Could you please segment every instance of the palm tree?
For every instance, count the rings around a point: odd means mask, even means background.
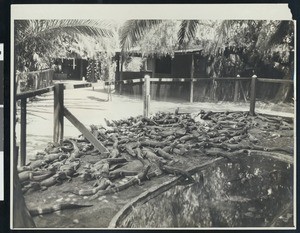
[[[34,53],[45,58],[58,51],[65,50],[67,46],[69,46],[71,42],[79,42],[81,37],[88,38],[92,38],[100,42],[105,38],[112,38],[114,35],[114,30],[115,28],[111,21],[95,20],[17,20],[15,23],[15,56],[17,68],[18,70],[22,64],[32,61]]]
[[[149,31],[160,26],[165,20],[127,20],[122,27],[120,31],[120,38],[121,36],[120,42],[123,53],[127,51],[131,48],[134,47],[139,40]],[[184,42],[189,41],[195,38],[196,32],[199,25],[209,26],[211,27],[215,24],[208,20],[203,21],[197,20],[182,20],[181,23],[180,28],[178,32],[178,39],[179,45],[182,45]]]
[[[110,23],[104,21],[86,20],[17,20],[15,23],[15,74],[20,65],[21,58],[30,60],[34,53],[40,53],[41,56],[51,50],[61,48],[61,47],[56,39],[66,37],[68,36],[72,38],[85,37],[92,37],[99,40],[103,38],[112,37],[113,35],[113,31]],[[36,227],[31,217],[26,206],[22,193],[17,171],[17,150],[15,146],[14,152],[13,165],[14,174],[13,172],[13,189],[14,187],[13,198],[14,202],[13,209],[13,226],[22,228],[27,227]],[[14,125],[16,125],[16,116],[14,113]],[[16,114],[16,104],[14,101],[14,111]],[[14,136],[14,147],[16,144],[16,136]],[[15,95],[16,93],[16,87],[15,89]]]
[[[159,26],[163,21],[164,20],[127,20],[122,27],[120,33],[120,41],[121,47],[123,52],[127,51],[131,48],[150,30],[155,27]]]
[[[113,35],[110,25],[109,21],[97,20],[16,20],[15,23],[15,44],[18,45],[25,41],[29,39],[32,40],[36,38],[40,38],[49,35],[56,37],[62,34],[66,34],[74,36],[80,35],[96,37],[108,37]]]
[[[180,46],[185,42],[187,42],[195,38],[197,30],[200,25],[210,27],[216,27],[218,40],[219,43],[224,43],[223,39],[225,38],[226,33],[234,27],[237,23],[241,24],[242,22],[247,23],[251,22],[248,20],[223,20],[219,25],[212,21],[206,20],[207,21],[199,20],[182,20],[178,33],[178,41]],[[157,27],[164,22],[162,20],[129,20],[124,23],[120,33],[121,41],[121,47],[123,51],[127,51],[131,48],[150,30]],[[272,46],[281,42],[284,38],[293,28],[293,23],[289,21],[275,21],[272,23],[265,21],[264,23],[260,22],[264,28],[258,27],[262,29],[260,37],[257,42],[257,46],[261,46],[261,49],[268,49]],[[274,27],[267,33],[265,32],[271,28],[269,27]]]
[[[183,49],[196,37],[197,31],[206,28],[210,28],[215,31],[215,37],[209,39],[209,43],[203,41],[205,54],[214,57],[213,64],[210,68],[212,74],[217,75],[221,75],[222,65],[225,61],[224,54],[226,47],[233,47],[235,51],[239,50],[239,53],[244,60],[245,64],[249,63],[249,58],[254,67],[258,67],[262,64],[268,64],[274,66],[275,61],[280,63],[280,72],[284,71],[284,78],[290,78],[293,71],[293,34],[294,26],[292,21],[265,21],[243,20],[204,21],[202,20],[182,20],[180,24],[180,28],[177,32],[178,42],[178,48]],[[121,44],[122,52],[126,53],[129,49],[134,47],[150,30],[158,28],[163,22],[163,20],[130,20],[126,21],[121,31]],[[282,84],[279,93],[279,99],[284,100],[287,95],[289,85]],[[286,41],[291,39],[291,43]],[[242,70],[243,66],[238,69]]]

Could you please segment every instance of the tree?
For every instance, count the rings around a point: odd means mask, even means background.
[[[174,44],[174,49],[187,48],[193,46],[202,46],[205,54],[213,56],[219,55],[223,55],[231,49],[233,52],[237,52],[242,55],[247,55],[257,53],[260,57],[268,62],[273,62],[277,60],[284,63],[288,60],[289,52],[293,50],[293,44],[292,40],[293,34],[293,23],[290,21],[266,21],[244,20],[225,20],[221,21],[195,20],[181,20],[179,30],[175,23],[171,26],[169,22],[167,25],[173,28],[177,32],[178,38],[178,45]],[[121,49],[125,52],[132,48],[145,38],[152,29],[161,28],[155,31],[165,31],[163,28],[168,20],[128,20],[124,25],[121,31]],[[289,39],[289,44],[285,43]],[[156,42],[155,46],[160,45]],[[280,57],[275,58],[276,54]],[[161,47],[165,46],[161,43]],[[283,51],[277,51],[281,49]]]
[[[262,54],[264,60],[269,63],[283,74],[283,78],[289,80],[293,79],[294,73],[294,25],[292,21],[272,21],[265,25],[267,26],[263,29],[265,29],[258,40],[258,46]],[[284,101],[288,98],[289,93],[292,89],[290,84],[281,84],[281,85],[274,100],[277,102]]]
[[[120,30],[120,41],[122,52],[125,52],[134,47],[139,40],[151,29],[155,27],[160,26],[161,23],[163,23],[163,20],[129,20],[124,23]]]
[[[49,64],[50,58],[58,55],[67,54],[71,47],[75,44],[79,45],[82,41],[82,38],[92,38],[100,41],[108,37],[113,37],[114,33],[111,21],[87,20],[17,20],[15,23],[15,50],[16,68],[22,71],[26,66],[30,70],[37,70],[44,64]]]
[[[15,75],[17,70],[24,71],[26,67],[31,70],[35,70],[40,68],[39,66],[49,62],[52,55],[61,52],[60,50],[68,51],[73,42],[78,42],[83,37],[91,37],[100,40],[103,38],[113,36],[113,32],[108,22],[88,20],[19,20],[15,22],[14,32],[15,34]],[[14,161],[13,183],[14,187],[13,200],[14,200],[13,211],[14,216],[13,223],[14,227],[24,228],[25,227],[35,227],[34,223],[27,209],[21,189],[18,177],[17,168],[17,149],[15,146],[13,162]],[[14,113],[14,126],[16,123],[16,116]],[[16,103],[14,103],[14,111],[16,114]],[[16,145],[16,136],[14,136],[14,145]]]
[[[183,21],[175,20],[127,20],[121,28],[120,33],[120,42],[122,51],[125,52],[129,51],[132,48],[148,33],[153,29],[159,29],[160,32],[165,31],[160,27],[164,27],[167,25],[173,29],[175,29],[173,32],[177,33],[179,45],[183,45],[184,41],[194,39],[196,30],[199,25],[210,25],[210,21],[188,20],[181,20]],[[180,27],[175,22],[181,22]]]
[[[257,75],[266,76],[265,70],[275,69],[280,78],[291,78],[293,70],[294,45],[293,36],[294,26],[292,21],[268,21],[246,20],[225,20],[221,21],[197,20],[181,20],[179,28],[173,27],[172,29],[177,32],[177,46],[174,42],[174,49],[183,49],[197,47],[202,49],[202,55],[208,57],[209,65],[207,68],[207,72],[210,77],[235,76],[250,67]],[[121,30],[121,43],[122,51],[125,52],[139,44],[139,41],[144,41],[148,34],[154,30],[158,31],[166,21],[158,20],[132,20],[125,22],[123,30]],[[279,91],[277,100],[285,101],[289,89],[289,85],[283,85]],[[165,49],[163,44],[156,43],[154,46],[156,50]],[[146,43],[142,43],[147,46],[151,46],[151,40]]]

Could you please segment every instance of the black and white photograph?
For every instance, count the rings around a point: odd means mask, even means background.
[[[290,18],[224,17],[210,6],[206,13],[212,17],[202,17],[198,10],[205,6],[156,5],[135,7],[113,5],[103,14],[94,15],[95,9],[101,10],[101,6],[76,6],[77,18],[71,6],[41,5],[39,9],[23,5],[13,6],[11,20],[11,162],[11,228],[18,229],[226,229],[296,229],[295,127],[295,21]],[[228,6],[233,13],[251,6]],[[56,8],[58,16],[50,13]],[[186,13],[186,7],[194,10]]]

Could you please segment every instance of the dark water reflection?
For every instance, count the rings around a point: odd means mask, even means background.
[[[179,185],[174,187],[132,211],[123,222],[121,227],[147,228],[162,227],[236,227],[273,226],[281,216],[288,209],[292,214],[293,189],[293,165],[288,164],[270,159],[256,156],[248,156],[243,158],[239,158],[235,161],[231,163],[223,163],[216,164],[194,175],[196,182],[189,185]],[[281,226],[291,226],[291,220],[283,225]]]

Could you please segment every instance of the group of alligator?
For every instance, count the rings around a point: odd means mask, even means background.
[[[49,143],[45,150],[36,154],[35,158],[25,166],[17,168],[23,193],[45,190],[49,187],[71,180],[75,177],[79,177],[83,181],[95,181],[93,187],[68,190],[64,191],[82,196],[90,196],[90,201],[101,196],[118,192],[137,184],[141,184],[154,177],[165,174],[170,174],[181,176],[187,180],[193,182],[193,177],[186,170],[192,164],[187,162],[190,156],[215,157],[223,157],[230,160],[235,156],[241,155],[250,150],[273,151],[282,151],[290,155],[293,148],[267,148],[260,145],[259,138],[251,133],[251,129],[258,128],[267,134],[280,130],[292,133],[293,123],[281,117],[272,117],[263,115],[249,116],[247,112],[222,112],[200,111],[196,113],[179,113],[178,109],[173,113],[159,112],[149,118],[140,116],[116,121],[106,121],[107,127],[91,125],[90,130],[95,137],[108,149],[109,153],[101,153],[82,135],[75,139],[66,139],[60,144]],[[51,210],[31,210],[32,215],[43,214],[65,208],[74,208],[91,205],[60,204]],[[126,178],[126,182],[119,182]]]

